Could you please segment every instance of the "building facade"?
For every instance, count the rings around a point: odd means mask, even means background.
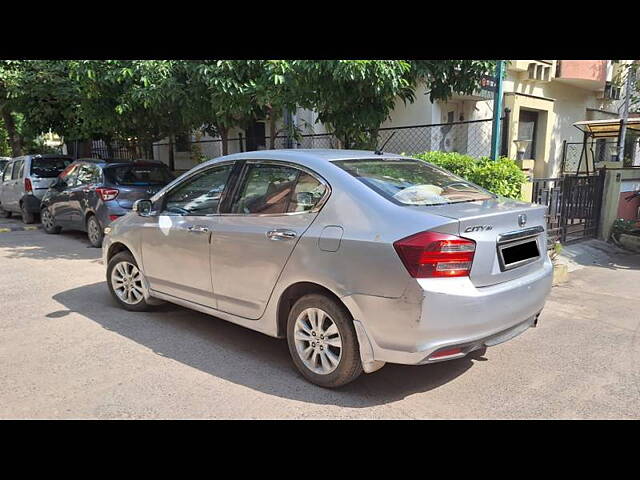
[[[583,134],[572,124],[578,121],[619,117],[622,102],[619,84],[622,71],[629,61],[597,60],[510,60],[507,64],[506,75],[503,85],[504,92],[503,105],[509,112],[504,123],[502,143],[504,153],[511,158],[516,158],[516,140],[524,140],[526,147],[524,157],[535,161],[534,173],[535,177],[554,177],[560,173],[564,150],[564,141],[574,145],[583,141]],[[403,134],[391,139],[386,151],[412,153],[429,150],[455,151],[476,156],[489,155],[492,129],[490,120],[493,116],[493,93],[490,88],[483,88],[471,95],[457,95],[445,102],[430,102],[426,86],[417,87],[415,103],[397,102],[388,120],[381,125],[381,130],[402,127],[415,127],[402,130]],[[175,168],[181,170],[190,168],[202,158],[212,158],[222,155],[220,142],[213,138],[201,135],[190,139],[193,143],[176,141],[171,145],[166,140],[154,146],[154,158],[167,162],[172,148]],[[292,116],[292,120],[298,129],[307,136],[298,146],[304,148],[333,148],[339,146],[326,135],[328,129],[317,121],[317,112],[299,109]],[[268,148],[269,126],[267,122],[258,122],[247,130],[235,129],[230,132],[229,154],[249,149]],[[602,150],[598,155],[608,161],[609,152]],[[411,144],[406,143],[407,131],[412,133]],[[280,139],[276,142],[276,148],[284,146],[284,140]],[[381,143],[386,138],[381,134]]]

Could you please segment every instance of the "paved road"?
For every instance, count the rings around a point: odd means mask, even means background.
[[[603,244],[596,242],[574,251],[576,268],[569,283],[555,287],[538,326],[509,342],[489,349],[484,356],[419,367],[390,365],[338,391],[323,390],[304,381],[290,363],[286,343],[205,315],[167,304],[152,313],[130,313],[118,308],[107,293],[99,249],[91,249],[83,233],[46,234],[40,230],[0,233],[0,418],[515,418],[640,418],[640,314],[638,310],[638,286],[640,282],[640,256],[622,255],[610,257],[599,252]]]

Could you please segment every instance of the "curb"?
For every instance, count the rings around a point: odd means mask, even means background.
[[[25,226],[23,227],[0,227],[0,233],[5,233],[17,231],[33,231],[38,230],[42,228],[41,226]]]

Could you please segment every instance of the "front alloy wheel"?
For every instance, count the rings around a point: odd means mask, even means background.
[[[144,298],[142,283],[142,276],[136,265],[126,261],[121,261],[115,265],[111,272],[111,284],[114,292],[121,301],[129,305],[135,305],[140,303]]]

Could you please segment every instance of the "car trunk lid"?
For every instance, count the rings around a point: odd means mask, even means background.
[[[475,286],[482,287],[504,282],[523,276],[541,267],[546,254],[546,246],[545,219],[546,207],[502,198],[479,201],[448,204],[427,207],[429,212],[458,221],[458,235],[476,241],[476,249],[469,277]],[[523,255],[527,258],[533,257],[536,259],[513,263],[509,255],[510,250],[505,254],[503,249],[525,243],[535,240],[539,256],[535,257],[535,246],[527,245],[523,247],[533,249]]]

